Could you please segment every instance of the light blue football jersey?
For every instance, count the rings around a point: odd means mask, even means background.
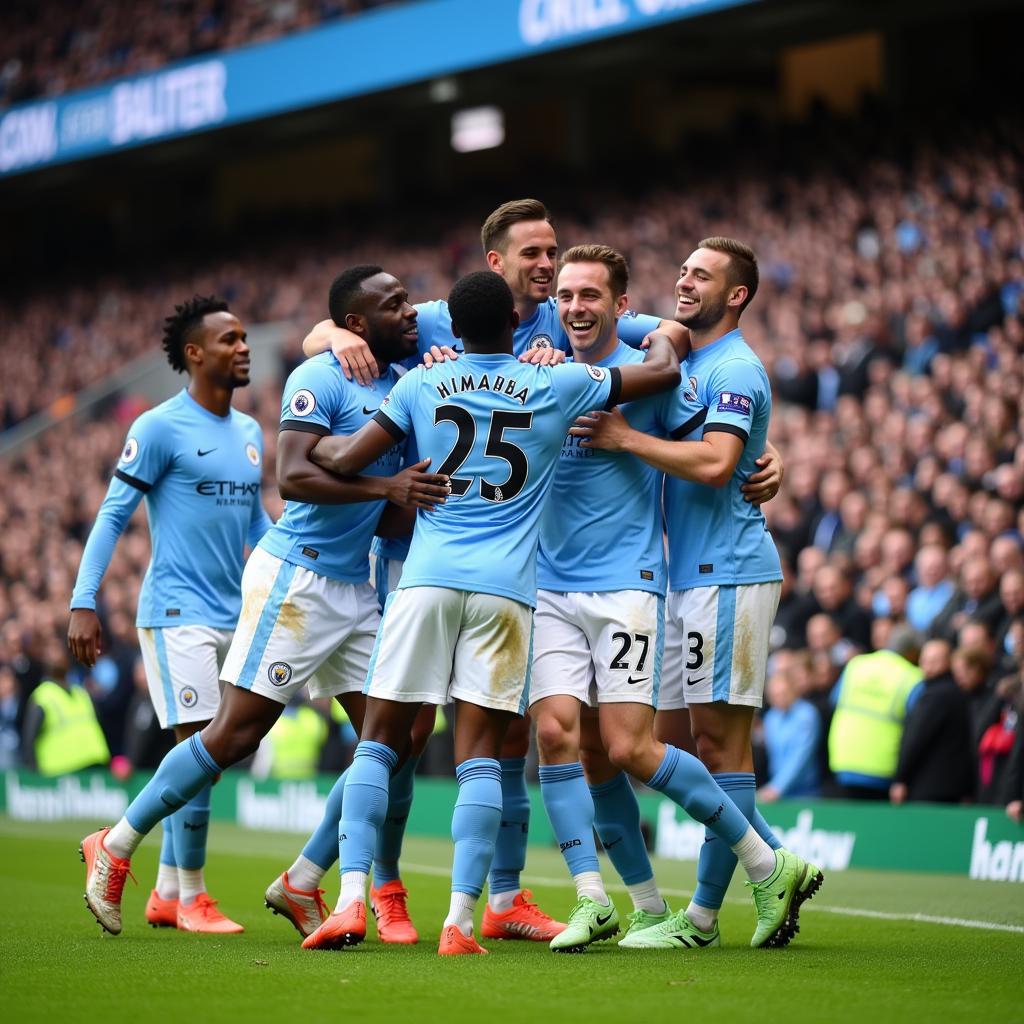
[[[464,354],[456,362],[413,370],[400,380],[382,406],[376,420],[399,441],[412,432],[421,456],[432,458],[432,471],[449,475],[453,491],[447,502],[430,512],[420,511],[399,587],[435,586],[505,596],[534,607],[536,600],[536,558],[538,523],[567,429],[581,413],[613,404],[620,388],[617,370],[570,364],[548,368],[524,364],[509,355]]]
[[[606,451],[581,445],[579,438],[565,435],[552,489],[541,519],[537,572],[538,588],[560,592],[598,592],[637,590],[665,594],[666,578],[661,509],[663,474],[629,453]],[[704,410],[695,400],[686,398],[687,387],[681,384],[678,389],[622,405],[623,413],[634,429],[660,437],[669,437],[675,427],[689,423]],[[643,362],[645,354],[620,342],[610,355],[595,365],[604,367]]]
[[[137,610],[138,627],[200,625],[233,630],[240,610],[240,584],[246,543],[254,547],[271,524],[261,500],[262,431],[255,419],[234,409],[222,418],[202,407],[184,389],[174,397],[141,415],[131,426],[114,475],[86,545],[70,607],[95,609],[96,594],[119,536],[138,503],[145,498],[152,544],[151,560],[142,585]]]
[[[265,535],[260,545],[275,556],[329,578],[349,583],[363,583],[369,579],[369,550],[385,501],[377,501],[335,505],[289,501],[279,522]],[[365,386],[346,379],[334,354],[325,352],[301,363],[289,376],[282,397],[281,428],[308,432],[323,436],[331,434],[351,435],[372,419],[398,379],[398,371],[390,366],[382,377]],[[392,476],[402,468],[404,444],[395,446],[364,471],[363,475]]]
[[[665,487],[665,514],[669,545],[670,589],[674,591],[704,586],[744,584],[782,580],[780,560],[762,512],[744,499],[740,487],[757,469],[754,461],[764,452],[771,409],[771,390],[767,372],[738,329],[691,353],[680,369],[689,392],[707,411],[702,437],[714,430],[730,432],[743,440],[744,449],[731,481],[720,489],[667,476]]]
[[[557,301],[553,296],[539,304],[534,316],[520,323],[513,334],[513,352],[517,357],[530,349],[540,347],[552,347],[571,354],[571,345],[559,318]],[[451,333],[451,317],[445,300],[417,304],[419,332],[419,348],[422,356],[433,345],[448,345],[462,351],[462,342]],[[657,329],[660,318],[628,310],[619,321],[619,338],[628,345],[638,347],[646,335]]]

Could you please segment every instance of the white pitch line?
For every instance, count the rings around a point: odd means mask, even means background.
[[[919,913],[899,913],[830,905],[817,902],[807,902],[801,908],[801,914],[810,910],[848,916],[890,921],[920,923],[951,927],[1024,934],[1024,926],[968,919],[930,915]],[[450,877],[451,870],[403,861],[402,866],[404,870],[435,877]],[[550,886],[567,886],[567,879],[529,875],[528,880],[536,884]],[[658,887],[663,895],[684,898],[692,897],[692,890]],[[627,892],[625,886],[614,884],[606,887],[615,892]],[[730,903],[747,905],[747,900],[729,899]]]

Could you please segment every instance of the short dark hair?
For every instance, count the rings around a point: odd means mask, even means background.
[[[200,327],[205,316],[212,313],[229,311],[227,302],[212,296],[207,297],[196,295],[175,307],[175,313],[165,318],[162,344],[170,364],[175,371],[181,372],[187,369],[184,353],[184,347],[195,330]]]
[[[612,247],[601,244],[581,244],[570,248],[561,257],[560,268],[571,263],[601,263],[606,267],[612,294],[615,299],[627,293],[628,288],[629,274],[628,265],[623,255]]]
[[[749,290],[746,298],[739,310],[741,314],[753,299],[757,291],[759,282],[759,272],[756,256],[752,248],[740,241],[722,236],[713,236],[702,240],[698,244],[698,249],[705,248],[725,254],[730,258],[730,276],[733,284],[743,285]]]
[[[453,285],[448,300],[449,310],[453,323],[463,338],[473,342],[485,343],[497,340],[510,325],[514,309],[514,299],[508,285],[500,275],[490,271],[477,271],[464,276]]]
[[[509,229],[516,223],[530,221],[550,221],[549,213],[545,205],[538,200],[528,198],[504,203],[491,213],[484,222],[481,229],[481,240],[485,254],[492,250],[504,253],[507,243]]]
[[[357,296],[363,294],[361,286],[365,280],[383,272],[383,268],[376,265],[356,265],[345,270],[336,277],[331,285],[329,293],[329,313],[336,325],[343,326],[346,315],[353,311],[352,307]]]

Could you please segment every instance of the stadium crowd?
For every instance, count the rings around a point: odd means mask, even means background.
[[[693,241],[712,233],[744,238],[760,255],[762,287],[743,321],[744,333],[770,371],[777,396],[770,437],[786,457],[786,485],[764,511],[787,568],[784,594],[775,627],[768,688],[771,710],[763,716],[763,798],[831,793],[827,740],[835,685],[851,659],[912,635],[930,695],[909,708],[898,767],[884,796],[1010,803],[1020,813],[1024,614],[1024,130],[1017,121],[1000,125],[999,137],[969,130],[955,147],[921,141],[904,160],[882,155],[844,163],[833,138],[827,157],[799,174],[737,171],[625,201],[592,194],[589,216],[553,208],[562,246],[593,238],[621,247],[631,260],[633,308],[671,315],[676,267]],[[481,264],[471,221],[463,221],[430,247],[403,247],[384,234],[354,242],[290,240],[271,255],[210,264],[142,287],[104,280],[53,296],[40,293],[0,307],[6,324],[0,397],[7,427],[155,347],[156,328],[173,302],[197,289],[222,293],[245,321],[287,320],[297,338],[323,314],[327,284],[339,267],[372,259],[401,276],[415,301],[444,295],[453,277]],[[17,744],[15,708],[41,676],[50,639],[65,629],[67,602],[81,550],[136,403],[126,395],[97,420],[55,427],[6,462],[7,487],[0,502],[0,705],[6,745]],[[149,551],[140,512],[119,547],[101,593],[111,645],[105,669],[88,678],[113,750],[125,750],[125,719],[135,688],[134,603]],[[926,784],[938,768],[925,757],[939,729],[970,769],[969,783],[941,797]],[[267,432],[267,466],[272,466],[279,399],[273,387],[241,396],[240,407],[255,411]],[[263,488],[272,516],[281,508],[272,479]],[[786,742],[794,726],[807,744]]]
[[[130,0],[85,0],[54,0],[46,5],[46,17],[39,17],[39,4],[20,0],[5,4],[0,20],[0,106],[58,95],[122,76],[153,71],[170,62],[273,39],[371,9],[410,0],[163,0],[143,6]],[[54,32],[54,25],[62,26],[62,31]]]

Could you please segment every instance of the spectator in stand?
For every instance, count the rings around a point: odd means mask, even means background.
[[[891,802],[898,804],[908,801],[957,803],[970,799],[975,793],[976,769],[967,698],[954,680],[950,670],[951,646],[945,639],[927,641],[922,648],[920,659],[923,682],[919,697],[907,713],[900,745],[896,772],[889,793]]]
[[[871,617],[868,611],[859,606],[853,595],[852,585],[847,573],[834,565],[828,564],[819,568],[814,577],[813,592],[819,610],[832,618],[840,630],[842,637],[863,650],[867,648],[870,638],[870,627]]]
[[[925,634],[936,618],[952,599],[955,589],[954,583],[949,577],[946,551],[939,544],[922,547],[916,556],[914,566],[917,585],[910,593],[907,603],[907,618],[913,629]]]
[[[957,684],[967,697],[972,736],[976,746],[985,731],[993,722],[998,701],[989,683],[992,661],[991,655],[987,649],[981,646],[961,647],[954,651],[951,662],[952,674]]]
[[[1012,568],[1003,575],[999,583],[999,597],[1002,608],[1002,614],[996,626],[995,637],[995,647],[996,657],[1001,660],[1005,657],[1013,659],[1014,654],[1009,648],[1009,634],[1011,625],[1024,615],[1024,571]]]
[[[19,723],[21,716],[21,707],[22,701],[16,677],[8,665],[0,664],[0,769],[16,768],[20,761],[20,750],[21,740]]]
[[[763,716],[763,732],[767,758],[768,782],[757,792],[757,799],[762,802],[772,802],[784,798],[812,797],[818,795],[820,788],[818,757],[821,735],[821,722],[817,711],[809,702],[800,698],[793,671],[779,671],[768,680],[767,693],[770,706]]]
[[[1007,816],[1017,824],[1024,824],[1024,714],[1019,714],[1018,718],[1015,739],[1004,781],[1004,798]]]
[[[978,801],[987,804],[997,804],[1002,802],[1007,783],[1007,775],[1012,772],[1011,758],[1022,705],[1022,687],[1021,672],[1002,678],[997,684],[992,705],[992,712],[987,719],[990,723],[983,731],[978,744]]]
[[[960,627],[970,619],[982,622],[992,631],[1002,616],[1002,607],[996,587],[996,580],[986,556],[988,552],[984,550],[980,557],[966,557],[960,573],[960,583],[957,591],[934,620],[931,631],[931,635],[952,640]],[[974,534],[981,537],[984,542],[984,535]]]

